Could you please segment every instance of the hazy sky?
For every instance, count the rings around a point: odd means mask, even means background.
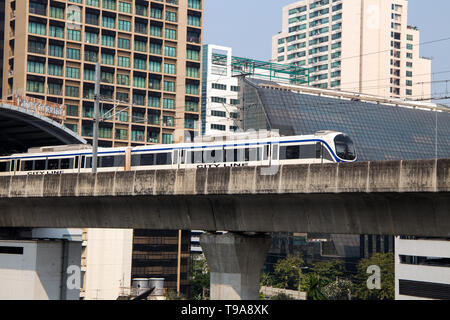
[[[259,60],[269,60],[271,56],[271,38],[281,30],[282,7],[295,1],[289,0],[205,0],[205,8],[204,43],[228,46],[233,48],[233,55],[251,58]],[[421,32],[421,43],[450,37],[450,0],[409,0],[408,24],[417,26]],[[450,40],[439,42],[421,46],[421,56],[433,57],[432,72],[446,72],[432,75],[432,80],[450,80]],[[446,83],[435,84],[431,87],[434,96],[442,96],[447,90]],[[450,96],[450,81],[448,87]]]

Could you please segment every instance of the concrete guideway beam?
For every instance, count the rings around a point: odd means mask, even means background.
[[[259,296],[259,283],[261,271],[272,242],[271,237],[266,234],[256,234],[252,235],[240,233],[231,233],[219,234],[206,233],[201,235],[200,239],[200,243],[210,269],[211,278],[210,283],[210,294],[211,300],[258,300]]]
[[[436,160],[388,161],[343,164],[305,165],[282,165],[276,173],[268,176],[261,174],[262,167],[252,167],[164,170],[153,170],[68,174],[35,174],[15,176],[0,176],[0,227],[89,228],[135,228],[171,230],[226,230],[236,232],[288,232],[399,235],[446,237],[450,236],[450,158]]]

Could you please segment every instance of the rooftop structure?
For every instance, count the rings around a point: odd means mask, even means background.
[[[241,115],[244,130],[253,129],[266,129],[273,130],[278,129],[282,135],[310,134],[322,130],[335,130],[349,134],[355,142],[359,161],[424,159],[443,158],[450,156],[450,110],[436,104],[393,99],[353,93],[302,87],[254,79],[246,79],[242,82],[244,102],[242,106]]]
[[[284,83],[300,85],[309,85],[309,70],[302,67],[262,61],[247,58],[237,57],[232,55],[232,48],[215,45],[205,45],[203,49],[203,66],[204,70],[202,80],[202,134],[206,135],[227,133],[234,132],[240,126],[239,121],[239,77],[243,76],[260,79],[270,80]]]

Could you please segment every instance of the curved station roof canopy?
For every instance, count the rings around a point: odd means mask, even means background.
[[[86,141],[75,133],[58,122],[51,119],[32,110],[6,103],[0,103],[0,155],[6,155],[15,153],[26,152],[30,148],[34,147],[49,146],[72,144],[86,144]]]

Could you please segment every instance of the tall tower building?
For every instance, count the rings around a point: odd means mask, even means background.
[[[95,76],[95,63],[101,62],[101,100],[100,146],[119,146],[181,142],[186,131],[192,135],[199,130],[201,57],[203,5],[202,0],[157,0],[153,1],[135,0],[5,0],[5,22],[3,93],[4,99],[13,99],[14,95],[23,95],[61,104],[67,105],[67,119],[65,125],[91,142],[93,133],[93,119]]]
[[[336,89],[388,97],[415,99],[425,99],[430,97],[431,89],[431,60],[419,56],[420,33],[416,27],[409,26],[407,21],[408,9],[408,2],[404,0],[303,0],[283,7],[282,31],[273,37],[272,46],[272,57],[274,62],[307,66],[310,71],[310,82],[315,87]]]
[[[192,136],[200,130],[200,85],[202,46],[203,0],[0,0],[0,21],[4,27],[4,36],[0,49],[3,59],[3,99],[12,99],[16,96],[26,96],[67,106],[67,118],[63,124],[86,139],[88,143],[92,143],[95,77],[95,66],[98,61],[101,65],[101,90],[99,145],[104,147],[152,144],[166,144],[182,142],[187,132]],[[150,262],[155,268],[162,265],[157,275],[166,278],[166,287],[188,293],[188,272],[181,273],[181,269],[188,270],[188,263],[177,246],[160,249],[157,256],[140,255],[138,260],[133,258],[142,249],[135,245],[142,239],[133,236],[133,230],[84,229],[81,262],[83,280],[81,294],[82,299],[115,299],[123,288],[130,286],[135,271],[145,275],[154,276],[149,270],[135,269]],[[178,232],[156,231],[151,234],[155,243],[164,243],[178,236]],[[0,26],[0,37],[3,30]]]

